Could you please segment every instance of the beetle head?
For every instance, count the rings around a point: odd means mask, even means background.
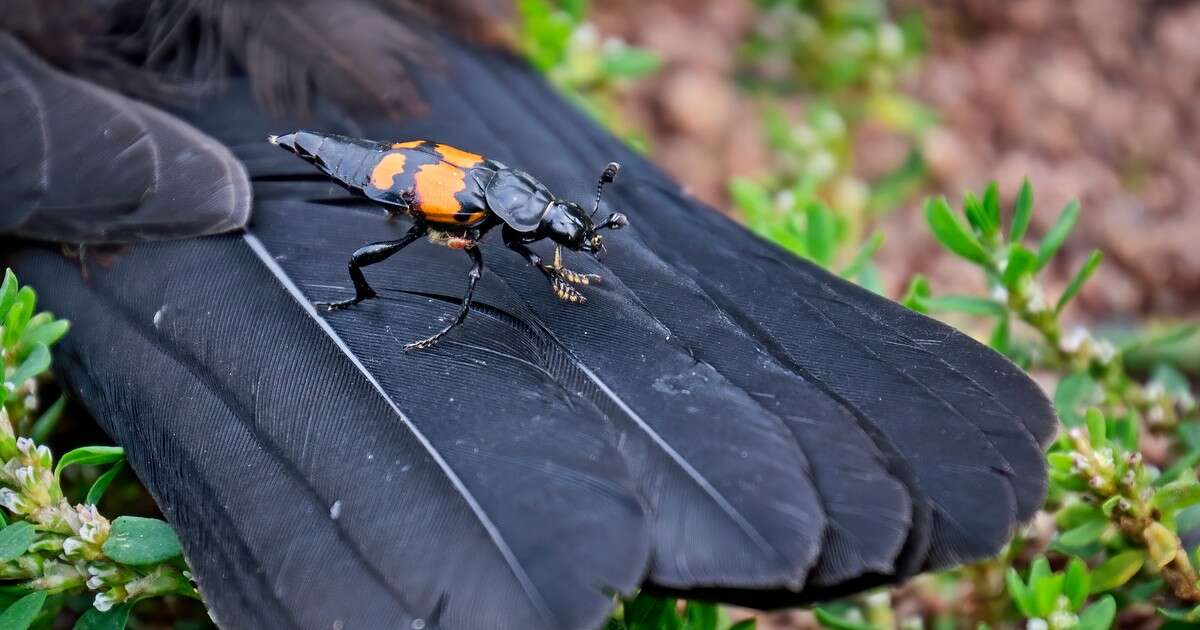
[[[544,224],[548,236],[557,243],[573,250],[592,253],[598,257],[605,251],[603,239],[599,231],[605,229],[619,229],[628,225],[628,219],[622,213],[612,213],[603,223],[595,224],[587,213],[577,204],[568,201],[556,200],[548,213]]]
[[[594,225],[593,220],[600,206],[602,195],[605,185],[613,182],[620,170],[620,165],[614,161],[607,165],[600,175],[596,190],[595,200],[590,215],[583,216],[581,208],[576,204],[565,202],[573,216],[583,220],[579,222],[582,228],[578,236],[578,246],[573,249],[591,252],[598,258],[605,252],[602,236],[598,232],[602,229],[619,229],[628,225],[628,218],[622,213],[612,213],[604,222]]]

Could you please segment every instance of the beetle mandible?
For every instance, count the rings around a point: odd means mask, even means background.
[[[310,162],[346,188],[384,206],[390,215],[407,214],[415,223],[402,238],[366,244],[353,253],[348,265],[356,296],[345,301],[316,304],[330,311],[352,306],[377,295],[364,276],[361,268],[383,261],[426,235],[434,243],[465,251],[472,261],[467,290],[455,320],[434,335],[406,345],[405,350],[431,347],[464,321],[471,309],[474,291],[484,268],[478,242],[490,229],[502,225],[503,242],[546,276],[553,294],[561,299],[582,305],[587,300],[575,286],[600,282],[600,275],[576,273],[562,266],[561,247],[599,255],[605,250],[600,229],[619,229],[629,224],[625,214],[611,213],[601,224],[592,222],[605,185],[614,181],[620,166],[614,162],[607,165],[599,178],[593,210],[589,216],[578,204],[556,197],[533,176],[482,156],[444,144],[421,140],[388,144],[330,134],[300,131],[280,136],[270,136],[269,141]],[[527,245],[548,238],[555,242],[554,262],[548,264]]]

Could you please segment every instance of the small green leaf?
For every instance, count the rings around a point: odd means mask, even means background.
[[[916,274],[911,278],[905,294],[901,301],[903,305],[917,312],[927,313],[929,309],[925,306],[924,301],[931,295],[931,291],[928,279],[924,275]]]
[[[1010,290],[1016,289],[1022,279],[1030,275],[1035,271],[1037,264],[1036,256],[1021,244],[1015,243],[1010,246],[1009,255],[1002,278],[1003,285]]]
[[[1116,613],[1116,604],[1113,596],[1109,595],[1090,605],[1079,617],[1078,630],[1108,630],[1112,626]]]
[[[805,212],[807,220],[806,231],[806,241],[809,257],[815,262],[824,267],[828,266],[832,260],[836,245],[836,226],[832,214],[818,200],[808,203]]]
[[[1079,201],[1071,201],[1064,209],[1055,223],[1048,232],[1042,241],[1038,249],[1036,269],[1041,270],[1055,256],[1074,227],[1079,215]]]
[[[36,591],[24,596],[8,607],[0,616],[0,628],[7,630],[26,630],[33,623],[45,602],[47,595],[44,591]]]
[[[1035,587],[1038,582],[1049,577],[1052,573],[1048,560],[1043,556],[1039,556],[1033,560],[1029,575],[1028,584],[1031,589]]]
[[[28,379],[33,378],[43,373],[49,369],[51,362],[51,357],[48,348],[43,344],[37,344],[13,374],[8,377],[8,381],[18,386]]]
[[[971,192],[967,192],[964,196],[963,203],[963,210],[968,222],[977,233],[984,234],[988,234],[988,221],[981,203],[977,197]]]
[[[1077,611],[1082,608],[1088,594],[1090,579],[1087,567],[1083,560],[1077,557],[1073,557],[1068,565],[1063,584],[1063,593],[1070,602],[1072,611]]]
[[[1031,185],[1027,177],[1023,182],[1015,202],[1012,222],[1010,230],[1009,241],[1018,242],[1024,237],[1031,220],[1033,205],[1033,194]]]
[[[706,602],[689,601],[686,607],[685,613],[686,621],[686,630],[718,630],[718,607],[714,604]]]
[[[629,47],[604,54],[601,60],[601,68],[603,73],[610,76],[628,78],[639,78],[656,72],[661,66],[661,58],[653,52],[645,49]]]
[[[1152,505],[1164,513],[1171,514],[1196,504],[1200,502],[1200,484],[1193,481],[1186,482],[1176,482],[1158,489],[1152,500]]]
[[[989,337],[989,346],[998,352],[1007,355],[1009,351],[1010,340],[1011,336],[1011,329],[1008,317],[1003,317],[998,319]]]
[[[818,607],[813,612],[819,624],[823,627],[833,630],[874,630],[873,626],[867,623],[848,620],[841,617],[823,608]]]
[[[1087,259],[1071,280],[1057,302],[1055,309],[1056,314],[1060,313],[1063,309],[1078,293],[1086,282],[1094,272],[1103,258],[1103,253],[1099,250],[1093,250]]]
[[[1122,343],[1119,349],[1121,353],[1127,353],[1136,350],[1141,350],[1158,346],[1167,346],[1184,342],[1194,334],[1200,331],[1200,323],[1191,323],[1169,328],[1164,331],[1156,331],[1146,334],[1137,335],[1132,339]]]
[[[125,467],[125,460],[121,459],[108,470],[96,479],[86,495],[85,503],[89,505],[97,505],[108,488],[114,479]]]
[[[1075,548],[1082,547],[1097,541],[1108,526],[1106,520],[1092,520],[1071,529],[1060,534],[1057,541],[1064,546]]]
[[[981,265],[987,265],[989,261],[987,254],[979,242],[955,217],[947,201],[943,197],[927,200],[925,207],[926,218],[936,238],[951,251],[964,258]]]
[[[1029,589],[1021,579],[1015,568],[1010,567],[1006,574],[1006,582],[1009,595],[1022,614],[1027,617],[1033,617],[1037,615],[1033,596]]]
[[[1074,466],[1074,460],[1069,453],[1063,452],[1054,452],[1047,454],[1047,463],[1051,469],[1062,472],[1070,472]]]
[[[944,296],[928,297],[922,299],[922,304],[930,311],[951,311],[974,315],[1004,317],[1006,313],[1004,305],[989,299],[966,295],[948,295]]]
[[[0,562],[10,561],[26,553],[29,547],[34,541],[36,537],[36,532],[33,526],[25,521],[17,521],[0,531]]]
[[[36,305],[36,295],[31,287],[22,287],[17,292],[4,320],[2,343],[7,347],[13,347],[23,333],[28,322],[32,316]]]
[[[1124,417],[1117,419],[1112,422],[1111,438],[1115,440],[1128,451],[1133,451],[1138,450],[1140,422],[1131,412]]]
[[[1091,400],[1096,391],[1096,383],[1087,373],[1079,372],[1069,375],[1061,380],[1056,387],[1054,397],[1054,404],[1063,424],[1069,427],[1079,426],[1084,422],[1079,409]]]
[[[79,618],[73,626],[73,630],[122,630],[126,627],[132,608],[132,604],[126,603],[115,606],[107,611],[103,612],[91,607]]]
[[[3,281],[0,285],[0,322],[6,319],[9,308],[11,307],[15,300],[18,289],[18,284],[15,275],[11,269],[6,268],[4,274]]]
[[[1136,575],[1145,562],[1147,556],[1144,551],[1135,549],[1126,551],[1111,557],[1091,571],[1091,583],[1088,592],[1095,594],[1113,590],[1123,585]]]
[[[1105,418],[1099,410],[1095,408],[1088,408],[1085,413],[1085,424],[1087,428],[1090,442],[1093,448],[1099,448],[1106,444],[1107,438],[1107,427]]]
[[[728,630],[757,630],[756,619],[750,618],[732,625]]]
[[[109,536],[101,549],[108,557],[117,562],[130,565],[145,565],[156,564],[180,556],[182,549],[178,539],[168,523],[158,519],[128,516],[122,516],[113,521]]]
[[[1045,617],[1054,611],[1058,599],[1062,594],[1064,575],[1060,574],[1050,574],[1036,581],[1031,580],[1031,584],[1035,605],[1038,611],[1038,616]]]
[[[1176,534],[1160,522],[1152,521],[1143,531],[1149,561],[1160,570],[1175,559],[1180,551],[1180,542]]]
[[[52,320],[44,323],[31,321],[18,342],[25,347],[32,347],[38,344],[43,344],[47,346],[51,346],[64,336],[68,331],[70,326],[66,320],[55,320],[46,312],[34,317],[36,318],[45,315]]]
[[[1194,624],[1200,620],[1200,606],[1188,609],[1187,608],[1179,609],[1171,609],[1159,608],[1157,612],[1162,616],[1170,620],[1188,624]]]
[[[729,187],[731,197],[737,207],[741,209],[750,223],[762,221],[774,214],[774,206],[767,191],[763,186],[752,180],[744,178],[734,178]]]
[[[1000,224],[1000,212],[998,186],[996,182],[992,180],[986,188],[982,203],[982,207],[989,226],[988,233],[998,231]]]
[[[83,465],[101,465],[114,463],[124,458],[124,451],[121,447],[99,446],[89,446],[77,448],[68,452],[59,459],[54,471],[56,481],[60,478],[62,470],[69,466],[78,464]]]
[[[56,427],[66,405],[67,400],[65,395],[61,395],[38,419],[34,424],[30,432],[30,437],[37,443],[45,443]]]
[[[856,276],[864,267],[881,247],[884,241],[884,237],[882,233],[877,231],[872,234],[859,248],[850,262],[838,274],[845,278],[850,278]]]

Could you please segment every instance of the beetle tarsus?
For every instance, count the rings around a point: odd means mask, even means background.
[[[336,302],[314,302],[314,306],[321,310],[329,312],[345,309],[356,305],[365,300],[376,296],[373,294],[362,298],[357,298]]]

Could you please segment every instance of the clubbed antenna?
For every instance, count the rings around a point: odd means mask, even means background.
[[[615,162],[611,162],[605,168],[600,177],[598,182],[594,206],[590,217],[594,217],[599,208],[603,190],[605,185],[614,181],[620,169],[620,165]]]

